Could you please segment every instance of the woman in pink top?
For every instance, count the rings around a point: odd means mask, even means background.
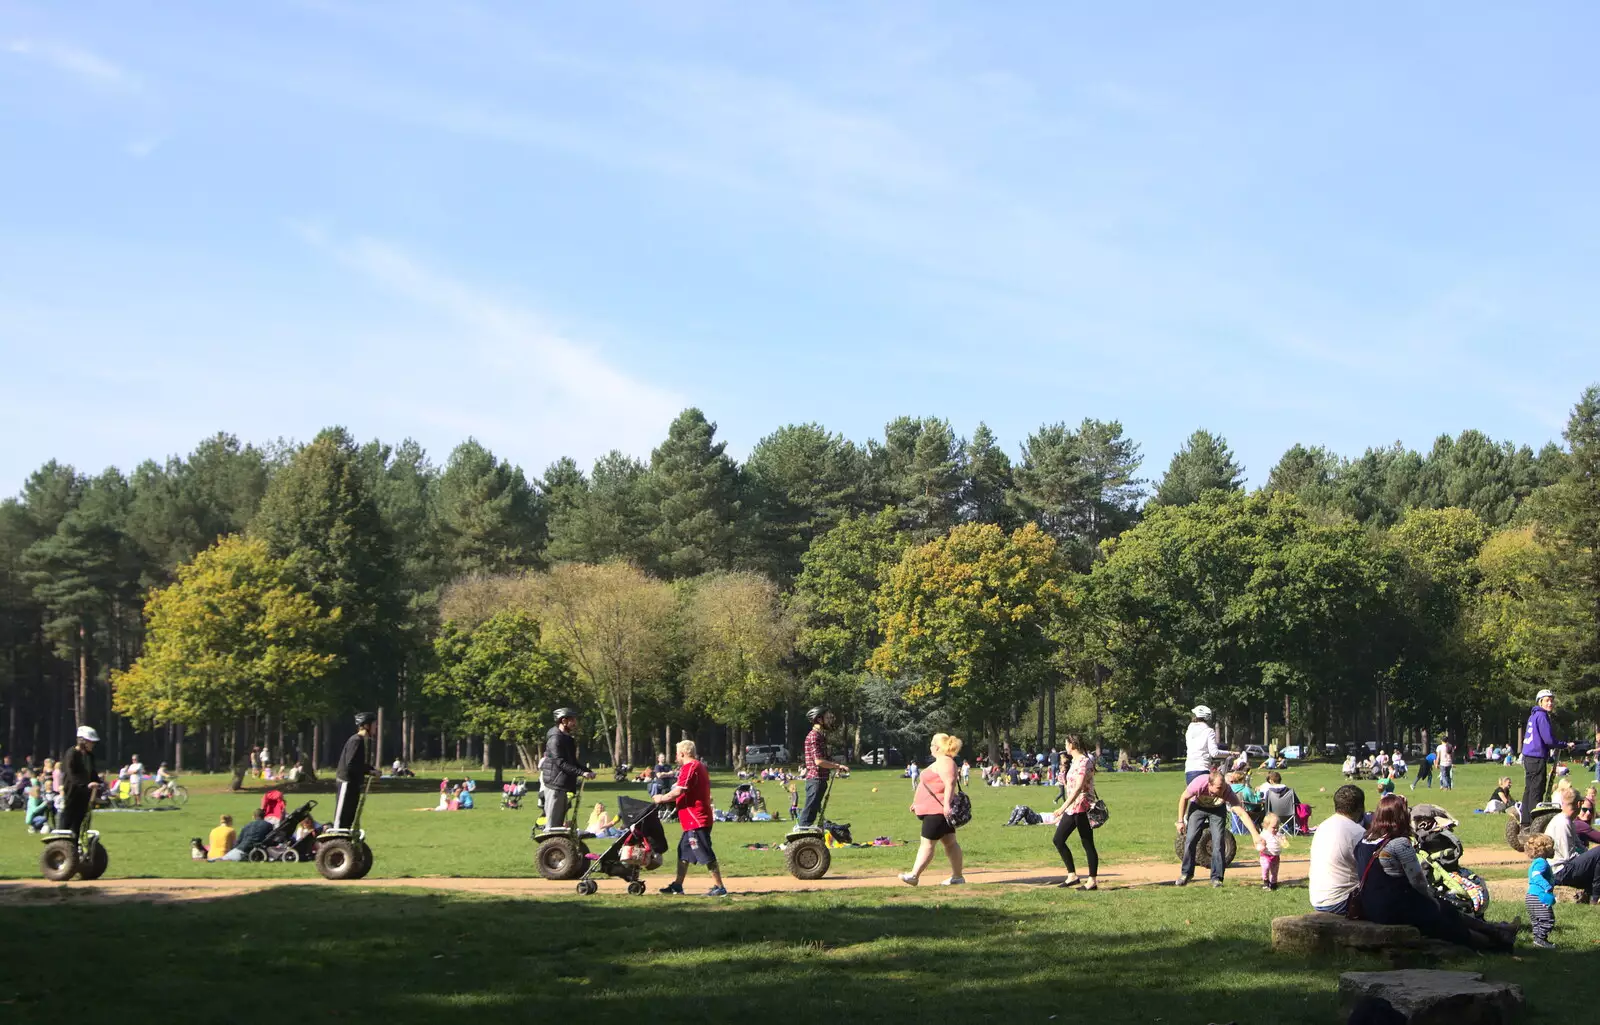
[[[899,878],[908,885],[917,886],[921,875],[932,860],[935,841],[942,843],[951,866],[952,875],[940,885],[959,885],[964,883],[962,850],[955,838],[955,828],[949,820],[951,798],[957,791],[957,769],[953,757],[961,751],[962,741],[958,737],[941,733],[932,738],[930,749],[934,762],[921,773],[911,811],[922,820],[921,843],[911,872],[900,874]]]
[[[1065,800],[1057,811],[1057,826],[1053,841],[1069,875],[1058,886],[1065,888],[1073,887],[1079,882],[1068,840],[1073,832],[1077,831],[1084,849],[1087,865],[1087,878],[1083,885],[1084,890],[1097,890],[1098,856],[1092,827],[1087,814],[1094,790],[1095,760],[1085,752],[1081,737],[1069,734],[1065,739],[1066,750],[1063,754]]]

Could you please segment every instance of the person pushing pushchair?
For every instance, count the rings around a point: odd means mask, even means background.
[[[553,713],[555,724],[547,733],[541,778],[541,798],[546,820],[545,829],[550,830],[565,827],[569,808],[569,795],[577,790],[579,778],[595,779],[595,772],[579,764],[574,733],[577,726],[577,711],[564,706]]]

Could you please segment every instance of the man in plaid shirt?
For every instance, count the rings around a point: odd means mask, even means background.
[[[804,744],[805,803],[798,818],[798,829],[818,827],[828,779],[832,771],[839,770],[848,775],[848,766],[831,760],[828,755],[826,731],[832,723],[832,713],[823,705],[808,710],[807,718],[813,724]]]

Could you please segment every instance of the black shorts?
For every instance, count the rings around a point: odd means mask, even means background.
[[[711,841],[711,827],[699,828],[701,829],[685,830],[681,835],[678,847],[678,859],[686,863],[712,866],[716,865],[717,861]]]
[[[951,825],[947,817],[942,813],[921,815],[921,837],[928,840],[938,840],[947,835],[951,835],[956,832],[955,827]]]

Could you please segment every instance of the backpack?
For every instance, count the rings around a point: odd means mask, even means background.
[[[853,843],[849,824],[840,824],[825,820],[822,825],[828,837],[838,844],[847,845]]]

